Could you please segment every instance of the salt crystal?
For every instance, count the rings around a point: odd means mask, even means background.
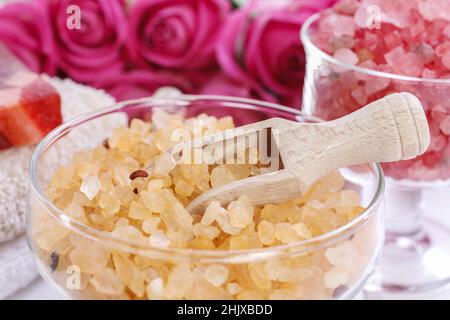
[[[221,208],[216,217],[216,220],[220,227],[223,231],[229,234],[234,235],[238,234],[241,230],[241,228],[237,227],[231,225],[230,220],[230,216],[228,211],[222,208]]]
[[[167,279],[167,283],[165,289],[165,294],[168,299],[182,299],[188,292],[192,287],[194,283],[194,276],[188,265],[183,264],[179,265],[175,265],[172,270]]]
[[[222,208],[219,202],[213,201],[208,205],[202,218],[201,221],[202,224],[207,226],[212,224],[216,219],[220,213]]]
[[[161,277],[157,277],[157,278],[152,279],[149,283],[146,290],[147,294],[147,298],[151,300],[159,300],[163,299],[164,295],[164,286],[163,281]]]
[[[220,286],[225,283],[227,279],[229,274],[229,270],[225,266],[216,264],[208,266],[205,270],[204,275],[204,276],[207,281],[211,284],[216,287]]]
[[[125,286],[121,280],[111,268],[105,268],[96,274],[91,278],[89,282],[93,285],[96,290],[101,293],[111,295],[119,295],[125,290]]]
[[[450,8],[450,3],[446,0],[433,0],[429,1],[425,0],[421,0],[417,2],[419,11],[426,20],[430,21],[439,20],[443,20],[450,21],[450,14],[449,16]]]
[[[163,248],[165,248],[169,247],[171,243],[169,238],[166,235],[166,234],[160,231],[154,231],[149,238],[149,242],[151,246]]]
[[[164,181],[161,179],[157,179],[149,181],[148,185],[147,190],[151,192],[153,191],[157,191],[163,188],[164,186]]]
[[[325,255],[328,261],[333,265],[342,267],[351,268],[354,262],[357,253],[351,243],[351,242],[347,241],[343,245],[333,248],[331,247],[325,250]]]
[[[229,282],[227,285],[227,292],[231,295],[235,295],[241,293],[243,290],[241,286],[238,283],[234,282]]]
[[[312,234],[308,227],[303,223],[298,223],[291,226],[291,228],[295,231],[297,235],[303,239],[308,239],[312,238]]]
[[[358,61],[358,56],[351,50],[347,48],[341,48],[336,51],[333,55],[333,57],[342,62],[351,65],[356,65]],[[346,69],[345,67],[338,66],[334,66],[334,69],[337,73]]]
[[[326,288],[330,288],[332,289],[336,288],[341,285],[346,285],[349,280],[350,276],[350,272],[349,269],[342,267],[338,266],[334,266],[336,267],[333,267],[328,271],[324,274],[324,284]]]
[[[143,221],[142,227],[143,231],[149,234],[151,234],[157,230],[158,226],[161,222],[161,218],[157,217],[152,217]]]
[[[295,242],[300,240],[300,239],[297,233],[294,229],[292,229],[290,224],[288,223],[279,223],[275,224],[275,235],[276,239],[284,243],[290,243]]]
[[[204,236],[209,239],[213,239],[217,237],[220,233],[220,230],[217,228],[213,226],[207,225],[209,226],[204,225],[200,223],[196,223],[193,228],[193,232],[196,237],[203,236]]]
[[[450,115],[447,115],[442,121],[439,126],[442,133],[448,136],[450,136]]]
[[[229,171],[225,165],[219,165],[212,170],[210,176],[211,186],[214,188],[227,184],[235,180],[237,180],[236,179],[233,174]]]
[[[80,187],[80,191],[84,194],[86,195],[86,196],[89,200],[93,200],[100,190],[101,186],[100,179],[99,181],[98,176],[87,175],[84,179],[83,179]]]
[[[260,240],[263,244],[268,246],[272,244],[274,242],[275,238],[275,228],[273,224],[265,220],[262,220],[258,225],[258,235]]]
[[[357,88],[351,91],[351,95],[355,100],[358,104],[362,106],[367,104],[368,100],[368,95],[366,91],[363,86],[358,86]]]
[[[247,250],[249,247],[249,237],[243,235],[241,236],[238,235],[238,236],[231,237],[229,241],[229,249],[232,250]]]
[[[123,225],[119,224],[111,234],[115,237],[124,240],[140,245],[145,245],[146,243],[145,237],[143,235],[138,229],[131,225]]]

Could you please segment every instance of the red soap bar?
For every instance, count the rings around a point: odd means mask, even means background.
[[[38,142],[48,133],[62,122],[60,97],[57,91],[49,84],[40,77],[30,71],[22,64],[8,51],[4,47],[0,46],[0,150],[16,146],[34,144]]]

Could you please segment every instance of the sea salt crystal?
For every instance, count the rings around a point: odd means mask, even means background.
[[[349,281],[350,275],[349,269],[339,266],[334,266],[328,271],[324,274],[324,284],[326,288],[332,288],[332,289],[336,288],[341,285],[345,285]]]
[[[442,121],[440,124],[440,128],[443,133],[448,136],[450,136],[450,115],[447,115]]]
[[[80,191],[84,194],[86,195],[86,196],[89,200],[93,200],[100,190],[101,188],[101,184],[98,178],[98,176],[88,175],[82,181],[82,183],[80,187]]]
[[[222,265],[214,264],[216,265],[211,265],[206,268],[205,271],[204,276],[206,280],[214,286],[217,287],[222,285],[227,280],[229,273],[229,269]]]
[[[163,248],[165,248],[169,247],[171,243],[169,238],[166,235],[166,234],[160,231],[154,231],[149,238],[149,242],[151,246]]]
[[[355,249],[349,241],[347,241],[342,245],[334,248],[330,248],[326,249],[325,254],[326,257],[329,262],[334,265],[343,267],[350,268],[354,262],[354,260],[356,253]]]
[[[341,48],[336,51],[333,55],[333,57],[340,61],[350,65],[356,65],[358,61],[358,57],[352,50],[345,48]],[[346,70],[346,68],[341,66],[333,65],[333,70],[337,72],[340,72]]]
[[[90,282],[95,288],[99,292],[110,295],[119,295],[125,290],[125,286],[121,280],[111,268],[106,268],[101,271],[93,276],[90,280]]]
[[[443,20],[450,21],[450,14],[449,16],[450,8],[450,3],[446,0],[418,0],[418,7],[419,11],[425,19],[429,21],[433,21],[439,19]]]
[[[148,299],[153,300],[159,300],[163,299],[164,295],[164,286],[163,281],[161,277],[157,277],[157,278],[152,279],[149,283],[147,287],[147,295]]]

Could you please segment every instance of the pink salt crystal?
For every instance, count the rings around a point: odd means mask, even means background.
[[[435,58],[435,53],[433,47],[428,44],[424,43],[421,43],[416,47],[414,51],[422,61],[425,64],[431,63]]]
[[[334,37],[347,36],[354,37],[355,33],[355,26],[352,17],[347,16],[333,13],[333,14],[328,15],[322,19],[319,23],[320,23],[320,29],[326,31],[331,31]]]
[[[436,104],[431,111],[431,118],[434,120],[438,121],[442,121],[448,114],[449,113],[445,107],[440,104]]]
[[[389,86],[390,82],[390,78],[384,78],[378,77],[380,78],[373,78],[365,82],[364,88],[367,95],[371,95],[379,92],[385,89]]]
[[[359,67],[371,70],[377,70],[377,64],[372,60],[367,60],[358,64]],[[365,81],[370,79],[374,77],[364,72],[355,72],[355,77],[360,80],[364,80]]]
[[[348,64],[351,65],[355,65],[358,61],[358,57],[352,50],[345,48],[341,48],[336,51],[333,56],[338,60]],[[342,67],[339,67],[339,68],[341,71]],[[338,71],[340,71],[339,70],[335,70]]]
[[[450,21],[450,2],[447,0],[419,0],[418,5],[418,10],[426,20],[430,21],[439,20],[443,20]]]
[[[436,77],[437,76],[435,71],[433,70],[427,69],[429,68],[424,68],[422,72],[422,78],[429,79],[435,79]]]
[[[440,123],[440,129],[445,135],[450,136],[450,115],[447,115],[444,120]]]
[[[386,35],[385,36],[383,40],[386,45],[388,50],[391,50],[397,47],[402,46],[402,40],[400,35],[398,31],[395,31]]]
[[[333,10],[336,12],[341,13],[347,15],[353,15],[357,9],[359,4],[358,1],[359,0],[342,0],[333,5]]]
[[[402,47],[397,47],[384,55],[386,62],[393,67],[396,72],[400,74],[405,75],[416,77],[421,75],[423,68],[423,63],[417,55],[413,53],[407,52],[406,53]]]
[[[448,24],[444,29],[443,31],[443,35],[450,39],[450,24]]]
[[[362,28],[366,28],[371,25],[376,26],[376,21],[373,20],[377,18],[377,14],[379,14],[379,23],[388,23],[400,28],[404,28],[412,24],[412,19],[411,10],[414,6],[413,1],[403,1],[381,0],[362,0],[360,6],[356,11],[354,17],[354,21],[356,25]]]
[[[358,104],[362,106],[366,104],[368,100],[368,97],[366,92],[362,86],[359,86],[359,87],[351,92],[351,95],[355,100]]]
[[[439,152],[443,150],[447,144],[447,139],[443,134],[439,134],[435,136],[432,136],[432,138],[430,141],[430,145],[428,149],[428,151],[435,151]]]

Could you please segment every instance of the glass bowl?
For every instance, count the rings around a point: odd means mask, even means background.
[[[374,270],[384,241],[383,199],[384,180],[379,164],[369,164],[340,170],[346,181],[346,188],[350,188],[359,193],[364,211],[352,221],[332,231],[311,239],[270,248],[241,250],[209,250],[161,248],[146,246],[114,237],[110,234],[74,220],[68,212],[62,212],[50,200],[44,191],[49,180],[57,167],[68,162],[75,152],[96,146],[109,136],[114,128],[127,123],[130,117],[149,119],[154,108],[164,107],[167,112],[182,112],[188,117],[203,113],[216,116],[232,115],[237,126],[273,117],[280,117],[299,122],[315,122],[315,118],[305,116],[297,110],[264,102],[231,97],[183,95],[172,99],[148,98],[123,102],[115,106],[79,117],[64,124],[53,131],[37,146],[30,163],[31,186],[27,232],[28,242],[43,278],[58,288],[65,297],[77,299],[141,299],[145,298],[230,299],[350,299],[358,293]],[[119,296],[96,291],[90,280],[96,271],[96,259],[108,259],[107,267],[111,266],[110,252],[131,258],[135,265],[127,266],[131,279],[138,286],[145,285],[145,293],[137,294],[128,287]],[[217,287],[213,286],[203,279],[204,268],[213,264],[225,266],[230,270],[229,282]],[[81,266],[73,263],[69,257],[74,245],[81,246],[91,258]],[[291,272],[289,279],[277,280],[267,280],[267,274],[282,267]],[[333,266],[326,257],[331,251],[343,255]],[[188,290],[181,296],[173,292],[173,284],[180,287],[189,286]],[[164,286],[164,294],[156,297],[147,292],[159,287]],[[324,285],[324,277],[337,277],[337,285]],[[137,276],[133,278],[133,270],[141,275],[150,266],[152,270],[144,280]],[[234,294],[231,282],[240,284],[241,292]],[[168,272],[172,278],[165,283],[152,280],[159,277],[166,280]],[[108,285],[109,278],[105,276],[103,280]]]
[[[303,96],[303,112],[327,120],[332,120],[350,113],[377,99],[394,92],[409,92],[415,94],[421,101],[426,112],[430,128],[431,144],[427,151],[420,157],[411,160],[382,164],[386,177],[386,203],[387,231],[386,242],[377,279],[368,289],[372,297],[387,297],[398,295],[419,294],[442,288],[450,283],[450,223],[448,195],[450,191],[450,138],[444,126],[446,117],[450,114],[450,79],[426,79],[388,73],[348,64],[333,57],[315,45],[319,22],[324,13],[319,13],[310,17],[304,24],[301,31],[301,37],[307,57],[307,62]]]

